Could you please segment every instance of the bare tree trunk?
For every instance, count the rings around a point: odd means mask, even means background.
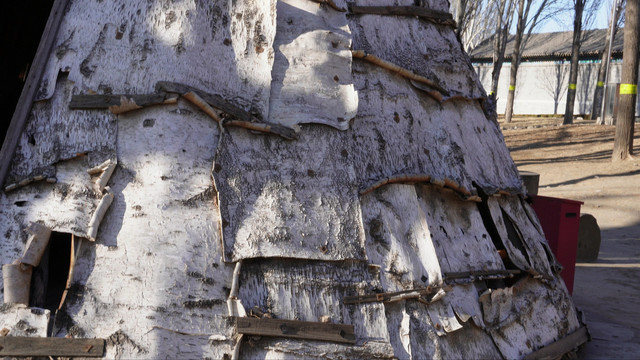
[[[639,0],[628,0],[626,6],[626,21],[624,29],[624,39],[623,58],[622,81],[620,88],[619,111],[616,127],[612,160],[617,161],[631,158],[633,147],[633,140],[638,78],[638,39],[639,21],[638,4]]]
[[[573,122],[573,115],[576,92],[576,85],[578,73],[579,54],[581,43],[582,17],[585,4],[585,0],[575,0],[575,6],[574,29],[573,36],[572,53],[570,67],[569,83],[568,88],[566,106],[563,125],[572,124]]]
[[[514,0],[503,0],[499,2],[498,15],[498,20],[494,37],[494,45],[493,64],[491,90],[489,94],[495,100],[497,92],[499,76],[504,60],[504,55],[508,36],[508,32],[511,22],[511,16],[513,9]]]
[[[513,111],[513,107],[517,74],[521,51],[520,46],[521,46],[525,23],[524,16],[524,10],[525,0],[518,0],[518,19],[515,37],[514,49],[511,57],[510,78],[510,83],[508,92],[507,103],[505,111],[505,122],[507,123],[511,122]],[[527,5],[529,5],[531,1],[527,1]]]
[[[618,1],[613,5],[611,21],[607,34],[602,52],[602,56],[600,65],[598,71],[597,83],[594,92],[591,116],[592,120],[602,117],[597,124],[604,124],[604,119],[601,114],[602,110],[602,104],[604,93],[605,82],[608,69],[608,63],[610,60],[610,55],[612,39],[614,39],[618,28],[617,24],[620,16],[622,1]]]

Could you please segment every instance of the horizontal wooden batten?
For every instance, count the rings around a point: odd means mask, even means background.
[[[105,339],[83,339],[61,338],[16,337],[7,336],[9,337],[0,337],[0,357],[11,356],[51,356],[74,357],[102,357],[104,352]]]
[[[350,325],[337,324],[277,319],[240,317],[236,317],[236,326],[237,332],[241,334],[252,335],[280,337],[334,342],[351,344],[355,343],[354,327]]]
[[[571,334],[534,352],[524,357],[525,360],[542,359],[555,359],[560,358],[565,354],[585,343],[589,340],[589,334],[585,325]]]

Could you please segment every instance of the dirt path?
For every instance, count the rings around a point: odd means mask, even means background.
[[[581,120],[570,126],[559,126],[560,118],[528,118],[516,120],[509,124],[501,123],[506,142],[519,169],[540,173],[539,195],[584,201],[581,212],[591,214],[596,218],[601,229],[602,241],[598,260],[594,263],[577,263],[573,298],[576,304],[585,314],[593,340],[580,352],[580,357],[586,359],[640,359],[640,262],[640,133],[640,126],[636,126],[634,145],[635,160],[612,163],[610,159],[615,126],[599,126],[590,121]]]

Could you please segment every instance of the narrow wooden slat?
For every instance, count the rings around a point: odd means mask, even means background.
[[[166,95],[162,94],[118,94],[114,95],[73,95],[68,108],[75,109],[106,109],[112,106],[117,106],[121,104],[121,98],[124,97],[127,99],[132,100],[138,105],[143,107],[147,106],[160,104],[164,103],[166,99]]]
[[[586,327],[582,327],[564,338],[559,340],[536,351],[524,357],[525,360],[542,359],[554,359],[558,358],[588,341],[589,337],[588,332]]]
[[[68,0],[56,0],[54,3],[35,56],[34,60],[15,110],[0,152],[0,187],[3,185],[20,138],[25,127],[29,113],[43,74],[45,70],[63,16]]]
[[[354,344],[355,340],[354,329],[352,325],[333,324],[327,323],[262,318],[236,317],[236,324],[237,332],[241,334],[280,337],[334,342]]]
[[[443,273],[445,280],[457,279],[471,277],[506,277],[511,277],[522,272],[519,270],[486,270],[488,271],[480,270],[476,271],[456,272]]]
[[[0,337],[0,357],[11,356],[53,356],[76,357],[102,357],[104,352],[105,339],[80,339],[58,338],[17,337],[8,336],[10,337]]]
[[[455,25],[455,21],[450,13],[436,11],[422,7],[414,6],[351,6],[350,9],[351,13],[356,14],[388,15],[407,16],[414,16],[422,18],[442,24],[449,25]]]

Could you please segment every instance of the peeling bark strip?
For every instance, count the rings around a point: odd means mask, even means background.
[[[413,289],[395,292],[381,293],[366,295],[345,297],[343,301],[344,304],[355,304],[373,302],[383,302],[387,303],[392,302],[409,299],[422,299],[431,302],[435,301],[441,298],[441,296],[437,296],[440,292],[441,288],[437,287],[429,287],[419,289]]]
[[[351,325],[333,324],[318,322],[310,322],[290,320],[260,318],[262,319],[243,317],[235,317],[237,332],[241,334],[279,337],[312,340],[336,342],[341,343],[355,344],[355,340],[354,327]]]
[[[117,95],[73,95],[69,105],[69,109],[108,109],[115,114],[119,114],[143,108],[149,106],[165,104],[175,104],[178,97],[169,97],[165,94],[143,94],[139,95],[133,94],[119,94]]]
[[[325,4],[331,8],[337,11],[342,12],[346,12],[346,9],[342,8],[335,4],[336,3],[332,0],[310,0],[312,1],[321,4]]]
[[[45,180],[50,183],[54,183],[58,180],[52,177],[47,177],[44,175],[38,175],[36,176],[30,177],[22,180],[16,183],[14,183],[7,185],[4,189],[5,192],[9,192],[14,190],[25,186],[30,184],[34,182]]]
[[[47,338],[25,337],[0,337],[0,356],[50,356],[73,357],[102,357],[104,352],[105,339],[84,339],[62,338]]]
[[[439,102],[443,102],[445,96],[449,95],[448,91],[444,89],[428,78],[416,74],[410,70],[401,67],[397,65],[379,58],[376,55],[368,54],[363,50],[352,50],[352,57],[365,60],[395,73],[408,79],[423,83],[438,91],[435,91],[426,89],[422,89]]]
[[[524,357],[524,360],[543,359],[553,359],[560,358],[565,354],[585,343],[589,340],[589,335],[587,327],[583,326],[571,334],[532,353]]]
[[[100,224],[107,210],[113,201],[114,195],[110,192],[108,187],[106,187],[107,192],[102,198],[96,209],[93,214],[89,223],[88,230],[88,239],[91,241],[95,241]]]
[[[405,16],[415,16],[438,24],[456,26],[456,23],[453,19],[452,15],[449,13],[438,11],[416,6],[350,6],[350,13],[355,14],[390,15]]]
[[[4,303],[15,303],[27,305],[29,304],[30,287],[33,267],[26,264],[18,263],[16,264],[6,264],[2,266],[4,290]],[[1,351],[0,355],[4,355]]]
[[[21,263],[30,265],[35,267],[39,265],[42,257],[47,247],[51,233],[51,230],[47,227],[38,223],[32,223],[27,231],[31,234],[25,246],[25,250],[20,261]]]

